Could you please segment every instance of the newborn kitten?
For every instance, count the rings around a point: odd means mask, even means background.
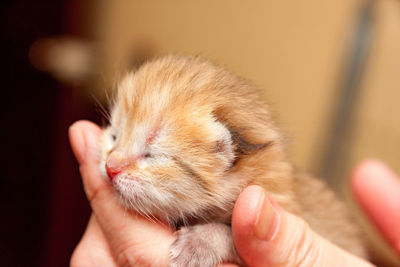
[[[282,138],[272,119],[267,106],[262,100],[257,90],[247,82],[225,70],[199,58],[169,56],[144,64],[137,72],[129,74],[121,81],[111,114],[110,125],[104,132],[100,142],[101,156],[101,169],[104,176],[108,178],[123,204],[149,218],[167,222],[178,231],[178,237],[170,249],[170,266],[214,266],[223,261],[243,264],[235,250],[231,234],[230,222],[234,204],[241,191],[248,185],[259,185],[266,189],[275,201],[286,210],[304,218],[314,230],[331,241],[354,254],[364,257],[364,249],[356,227],[349,217],[346,208],[322,182],[295,170],[287,159]]]

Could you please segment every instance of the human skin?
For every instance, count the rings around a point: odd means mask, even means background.
[[[353,170],[351,182],[351,186],[353,193],[361,206],[370,219],[376,226],[384,237],[396,252],[400,255],[400,178],[383,163],[376,160],[366,160]]]
[[[79,121],[72,125],[69,131],[71,146],[78,161],[85,191],[92,209],[92,213],[86,231],[71,258],[71,267],[84,266],[168,266],[168,249],[176,238],[172,230],[168,226],[158,223],[151,222],[137,214],[122,207],[117,200],[111,187],[101,176],[99,172],[97,156],[97,142],[102,130],[96,125],[87,121]],[[350,266],[357,267],[373,265],[348,253],[332,244],[312,231],[302,219],[279,208],[269,197],[266,191],[257,186],[250,186],[244,190],[237,200],[233,213],[232,226],[234,241],[239,254],[249,266],[293,266],[301,263],[305,266]],[[386,229],[383,233],[394,244],[398,244],[398,235],[391,231],[390,225],[395,225],[396,221],[383,223],[380,216],[375,211],[363,189],[363,183],[357,183],[359,178],[354,178],[352,184],[355,188],[356,196],[361,197],[360,203],[367,205],[369,214],[373,214],[372,219],[378,221],[377,225],[382,225],[381,229]],[[354,177],[364,177],[363,168],[359,167],[355,172]],[[235,265],[222,264],[226,267]],[[400,225],[399,219],[396,225]]]

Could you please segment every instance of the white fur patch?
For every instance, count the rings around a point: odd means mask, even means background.
[[[217,152],[221,159],[224,161],[225,165],[229,165],[230,166],[233,161],[234,161],[235,157],[232,144],[232,137],[230,132],[223,124],[218,121],[214,121],[212,124],[212,132],[214,133],[215,139],[219,148]]]

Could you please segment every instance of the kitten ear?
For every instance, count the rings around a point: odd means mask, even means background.
[[[243,156],[248,155],[263,149],[271,145],[272,145],[273,141],[268,142],[264,143],[251,143],[246,140],[242,135],[238,129],[229,125],[215,115],[216,121],[223,129],[223,136],[226,138],[222,138],[223,141],[219,142],[218,141],[217,150],[220,150],[228,156],[231,161],[231,164],[233,164],[239,160]],[[226,147],[229,142],[229,150],[227,151]]]
[[[214,150],[226,164],[223,165],[230,167],[231,167],[233,163],[235,160],[235,145],[234,147],[232,136],[230,132],[227,127],[220,122],[215,120],[214,124],[216,136],[216,141]]]

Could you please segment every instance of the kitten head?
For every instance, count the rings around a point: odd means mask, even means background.
[[[101,168],[103,175],[109,179],[124,204],[146,216],[161,219],[173,223],[191,218],[209,220],[217,214],[229,214],[241,189],[266,170],[268,166],[258,162],[263,158],[278,161],[282,159],[280,137],[272,123],[269,115],[257,92],[245,82],[224,70],[198,58],[188,58],[169,56],[143,65],[136,73],[128,74],[119,85],[118,92],[111,114],[110,126],[104,130],[100,145],[101,157]]]

